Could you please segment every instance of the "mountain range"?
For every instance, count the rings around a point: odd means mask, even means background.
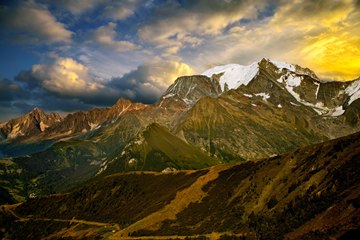
[[[84,112],[76,112],[63,117],[55,113],[48,114],[37,108],[23,116],[9,121],[0,127],[1,151],[3,157],[0,161],[1,191],[8,193],[11,197],[1,201],[10,202],[22,201],[31,196],[67,191],[90,179],[119,172],[138,171],[166,171],[199,169],[220,164],[262,159],[287,153],[302,147],[351,134],[360,131],[360,79],[345,82],[327,81],[320,80],[312,70],[300,66],[264,59],[260,61],[246,66],[235,64],[214,67],[199,75],[179,77],[154,104],[133,103],[125,99],[119,99],[111,108],[99,108]]]
[[[22,204],[4,205],[0,208],[0,235],[6,239],[270,239],[357,239],[360,227],[360,150],[359,133],[345,137],[305,147],[283,155],[264,159],[233,164],[219,165],[199,170],[188,170],[160,172],[139,171],[126,173],[119,173],[95,179],[67,193],[32,198]]]
[[[360,79],[344,82],[320,80],[311,69],[267,59],[245,66],[233,64],[213,67],[200,75],[179,77],[154,104],[135,103],[121,98],[112,107],[72,113],[64,117],[56,113],[46,113],[38,108],[25,115],[0,125],[0,146],[2,157],[0,161],[0,205],[0,236],[5,239],[57,239],[61,238],[100,239],[330,239],[352,239],[359,234],[360,207],[360,147],[359,143],[360,121]]]

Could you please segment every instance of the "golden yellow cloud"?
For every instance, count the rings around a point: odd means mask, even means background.
[[[360,76],[360,37],[353,35],[350,33],[335,32],[331,34],[325,34],[312,38],[307,41],[308,44],[302,51],[303,56],[308,65],[315,69],[319,76],[326,79],[347,80],[351,80]]]
[[[301,64],[314,70],[321,79],[344,80],[352,80],[360,76],[360,15],[353,0],[331,1],[296,1],[283,6],[274,16],[269,23],[271,29],[279,31],[283,34],[289,34],[298,33],[298,39],[293,42],[294,48],[289,54],[288,59],[292,62]]]
[[[143,71],[146,72],[146,77],[154,84],[159,85],[163,91],[171,84],[180,76],[190,75],[194,74],[194,70],[188,65],[184,63],[176,61],[153,60],[153,61],[143,65]]]

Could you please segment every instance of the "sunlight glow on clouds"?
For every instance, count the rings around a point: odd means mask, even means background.
[[[198,55],[189,63],[201,70],[209,66],[235,62],[245,64],[257,61],[263,57],[294,63],[310,68],[316,72],[320,78],[331,80],[351,80],[360,76],[360,34],[360,18],[359,11],[356,7],[354,1],[347,0],[345,1],[286,1],[277,7],[275,14],[258,21],[252,21],[248,24],[242,25],[235,25],[225,32],[206,40],[206,44],[202,45],[200,49],[195,50]],[[189,59],[190,54],[185,51],[185,57]],[[203,59],[209,61],[204,63]]]
[[[125,97],[131,100],[144,102],[148,103],[155,102],[164,92],[176,79],[179,76],[190,75],[194,74],[194,70],[191,67],[184,63],[173,61],[163,61],[156,59],[143,64],[136,69],[118,78],[113,78],[108,85],[117,89],[121,92],[121,96]]]
[[[77,96],[78,95],[84,94],[84,92],[92,92],[97,91],[103,87],[95,82],[91,81],[88,68],[81,64],[70,58],[61,58],[50,64],[40,64],[32,66],[32,75],[41,82],[41,85],[47,90],[56,92],[60,94]]]
[[[299,39],[295,47],[296,50],[290,58],[295,62],[306,65],[315,70],[320,78],[342,80],[351,80],[359,77],[360,73],[360,18],[359,9],[356,9],[355,2],[350,0],[342,1],[318,1],[315,3],[308,1],[309,2],[298,1],[294,4],[289,3],[279,10],[270,23],[280,28],[291,27],[293,31],[304,32],[303,37]]]

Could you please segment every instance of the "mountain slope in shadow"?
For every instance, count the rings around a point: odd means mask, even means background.
[[[39,236],[56,238],[74,236],[83,237],[81,231],[86,231],[94,237],[107,237],[111,239],[126,239],[147,236],[153,239],[161,239],[190,236],[203,237],[217,236],[223,239],[231,236],[236,239],[327,239],[333,238],[348,239],[357,233],[360,226],[360,150],[359,133],[303,148],[291,153],[257,161],[250,161],[240,164],[215,166],[199,171],[177,171],[168,173],[138,172],[118,174],[96,179],[72,193],[35,198],[12,208],[13,215],[3,207],[1,218],[5,237],[19,239],[29,233],[31,227],[39,220],[44,224]],[[57,229],[55,219],[69,221],[74,218],[89,221],[107,223],[111,231],[100,232],[99,226],[84,224],[77,228],[72,225],[65,227],[59,221]]]

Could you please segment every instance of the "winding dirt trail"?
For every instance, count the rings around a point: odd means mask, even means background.
[[[84,220],[74,219],[63,219],[43,218],[38,218],[22,217],[17,215],[13,210],[15,208],[21,204],[17,204],[15,205],[5,205],[1,206],[3,207],[2,211],[5,211],[3,212],[8,213],[13,216],[18,220],[16,221],[31,221],[29,220],[36,221],[47,221],[64,222],[68,222],[69,224],[74,223],[78,223],[95,226],[103,227],[107,227],[111,226],[115,227],[116,230],[120,230],[120,228],[118,224],[116,224],[97,222]]]

